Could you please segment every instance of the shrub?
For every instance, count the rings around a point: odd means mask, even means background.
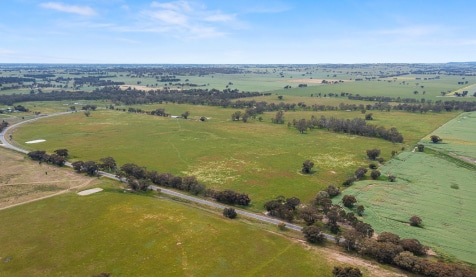
[[[422,219],[419,217],[415,215],[411,217],[409,221],[410,221],[410,225],[413,226],[420,226],[422,223]]]
[[[236,213],[235,209],[231,208],[224,208],[223,213],[224,216],[228,218],[233,219],[237,217],[237,213]]]
[[[374,180],[375,180],[381,175],[380,171],[376,170],[372,170],[371,174],[371,178]]]

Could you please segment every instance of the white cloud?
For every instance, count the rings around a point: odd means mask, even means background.
[[[0,55],[7,55],[16,53],[16,51],[9,49],[4,48],[0,48]]]
[[[69,5],[58,2],[45,2],[47,3],[42,3],[39,5],[43,8],[50,9],[62,12],[71,13],[80,15],[85,16],[93,16],[97,15],[96,11],[90,7],[88,6],[83,6]]]
[[[211,15],[210,15],[204,18],[205,21],[212,22],[225,22],[234,21],[236,16],[234,15],[224,14],[219,13]]]
[[[127,28],[131,31],[140,32],[146,32],[169,33],[177,38],[190,39],[210,38],[217,37],[222,37],[229,33],[228,29],[236,28],[240,25],[235,14],[230,14],[224,13],[218,10],[212,10],[203,5],[186,1],[174,1],[170,2],[151,2],[150,9],[140,12],[141,18],[136,29]]]
[[[397,36],[414,37],[418,37],[435,34],[439,32],[437,31],[441,31],[441,28],[437,26],[410,26],[406,27],[396,28],[390,29],[378,30],[370,33],[377,35],[386,35]]]

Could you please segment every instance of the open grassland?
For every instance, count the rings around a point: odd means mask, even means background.
[[[95,179],[76,174],[72,170],[62,169],[45,164],[39,164],[19,154],[12,151],[0,148],[0,168],[2,169],[0,173],[0,210],[36,199],[51,196],[69,191],[75,191],[81,189],[86,186],[94,185],[96,181]]]
[[[364,220],[372,225],[376,232],[389,231],[406,238],[416,238],[432,248],[441,254],[474,264],[476,264],[476,244],[474,238],[476,230],[476,202],[476,187],[473,182],[476,178],[476,171],[462,167],[432,154],[416,152],[404,152],[381,168],[382,174],[391,174],[397,176],[396,183],[377,181],[362,181],[345,190],[344,194],[350,194],[356,197],[359,205],[365,205]],[[409,218],[415,214],[423,219],[423,228],[413,227],[408,224]]]
[[[13,131],[13,137],[21,146],[31,150],[46,150],[50,152],[60,148],[68,148],[73,160],[98,160],[103,157],[112,156],[117,160],[118,164],[133,163],[161,172],[169,172],[179,175],[194,175],[210,188],[231,189],[249,194],[253,201],[251,209],[261,210],[265,202],[280,195],[288,197],[295,196],[304,201],[311,200],[319,190],[330,184],[339,185],[359,167],[368,165],[365,150],[376,148],[381,149],[383,158],[388,160],[392,151],[400,151],[402,145],[378,139],[332,133],[324,130],[312,130],[302,135],[296,130],[283,125],[269,123],[276,113],[267,113],[263,115],[263,122],[254,119],[247,123],[233,122],[229,119],[234,110],[205,106],[175,105],[159,105],[139,106],[145,110],[152,110],[160,107],[165,108],[167,112],[178,115],[188,110],[192,114],[189,120],[168,118],[114,111],[101,110],[92,113],[90,117],[86,117],[80,112],[60,117],[46,118],[36,122],[26,124]],[[375,112],[373,124],[382,125],[388,128],[396,126],[412,146],[422,137],[449,119],[453,114],[449,113],[433,114],[417,114],[394,112]],[[286,121],[320,115],[350,118],[364,116],[359,112],[286,112]],[[302,175],[300,171],[303,161],[309,159],[315,163],[315,173],[310,175]],[[24,142],[38,139],[46,139],[42,144],[25,144]],[[196,119],[202,115],[210,119],[204,123]],[[409,149],[410,145],[404,146]]]
[[[420,143],[426,146],[448,153],[453,153],[459,156],[464,156],[476,161],[476,134],[475,130],[476,122],[476,112],[470,112],[468,113],[463,113],[436,130],[431,134],[422,139]],[[432,143],[430,139],[431,135],[437,135],[444,141],[437,143]]]
[[[332,266],[350,263],[361,268],[366,276],[398,276],[396,274],[364,261],[360,261],[329,249],[307,246],[301,241],[292,240],[272,232],[266,231],[258,224],[240,220],[226,220],[220,213],[208,212],[168,200],[125,193],[109,185],[102,185],[105,191],[87,196],[81,196],[71,193],[0,211],[0,221],[9,223],[0,225],[0,272],[2,276],[91,276],[105,271],[115,276],[279,276],[286,275],[309,276],[331,276]]]
[[[343,82],[336,84],[331,84],[312,86],[305,88],[298,88],[296,86],[291,89],[283,90],[279,92],[285,95],[308,96],[312,95],[315,97],[319,95],[323,96],[332,93],[336,93],[340,95],[341,92],[352,93],[353,95],[370,96],[378,96],[408,98],[414,98],[419,99],[424,98],[427,100],[440,100],[459,99],[453,98],[441,97],[441,92],[450,92],[468,86],[468,84],[464,85],[458,84],[459,81],[468,81],[470,85],[476,82],[476,77],[467,77],[463,80],[458,76],[445,76],[438,80],[432,80],[426,81],[420,80],[416,80],[417,76],[407,76],[405,77],[399,77],[394,80],[383,80],[379,81],[375,80],[367,81],[347,82]],[[468,95],[472,97],[465,97],[464,100],[476,100],[472,95],[474,92],[470,91]]]

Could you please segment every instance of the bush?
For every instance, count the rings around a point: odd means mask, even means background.
[[[352,267],[345,267],[335,266],[332,272],[333,276],[338,277],[361,277],[363,276],[360,270],[360,269]]]
[[[415,215],[411,217],[409,221],[410,221],[410,225],[413,226],[420,226],[422,223],[422,219],[419,217]]]
[[[375,180],[381,175],[380,171],[376,170],[372,170],[371,174],[371,178],[374,180]]]
[[[233,219],[237,217],[237,213],[236,213],[235,209],[231,208],[224,208],[223,213],[224,216],[228,218]]]

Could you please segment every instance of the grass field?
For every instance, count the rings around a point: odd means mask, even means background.
[[[476,133],[474,129],[476,125],[476,112],[471,112],[469,113],[463,113],[436,130],[431,134],[423,139],[419,142],[427,147],[430,147],[441,151],[453,153],[461,156],[468,157],[476,161]],[[431,135],[436,135],[443,139],[443,141],[439,143],[432,143],[430,139]]]
[[[253,121],[246,123],[229,121],[229,117],[235,110],[204,106],[176,105],[161,105],[171,114],[180,114],[187,110],[191,112],[192,121],[113,111],[97,111],[87,118],[80,112],[65,116],[45,119],[22,126],[13,133],[14,140],[20,143],[22,147],[32,150],[42,149],[50,152],[60,148],[68,148],[72,159],[95,160],[108,156],[114,157],[120,165],[127,163],[135,163],[160,172],[169,172],[180,175],[195,175],[210,188],[230,189],[248,193],[254,202],[251,209],[261,210],[265,202],[280,195],[288,197],[295,196],[304,201],[311,200],[319,190],[330,184],[339,185],[360,166],[365,166],[368,162],[365,153],[366,149],[380,148],[384,158],[389,159],[392,150],[400,151],[401,146],[379,139],[337,134],[321,130],[314,130],[302,135],[292,128],[270,123],[274,113],[265,114],[263,122]],[[451,113],[420,115],[421,114],[376,112],[374,124],[399,128],[411,145],[443,123],[451,117]],[[315,173],[309,176],[300,174],[302,162],[308,158],[315,163]],[[287,120],[309,118],[313,115],[320,117],[320,113],[308,112],[290,112],[285,115]],[[330,112],[325,116],[350,117],[361,117],[362,113]],[[35,139],[46,139],[44,143],[31,145],[23,143]],[[206,123],[193,119],[203,115],[210,118]],[[156,109],[158,105],[140,106],[146,110]],[[419,124],[409,124],[413,121]]]
[[[316,276],[331,276],[333,266],[349,263],[360,267],[366,276],[397,276],[397,274],[364,261],[360,261],[330,249],[306,246],[303,242],[276,234],[277,228],[271,233],[257,223],[252,223],[245,220],[227,220],[219,213],[209,212],[169,200],[125,193],[109,185],[103,184],[104,191],[88,196],[81,196],[71,193],[0,211],[0,221],[9,223],[0,225],[0,276],[90,276],[104,272],[117,276],[273,276],[281,275]]]
[[[393,159],[381,169],[382,175],[391,174],[398,177],[395,183],[371,181],[362,181],[345,190],[344,195],[349,194],[356,196],[359,205],[365,205],[364,220],[372,225],[376,232],[389,231],[406,238],[416,238],[441,254],[474,264],[476,264],[476,244],[473,236],[476,231],[475,203],[476,189],[474,182],[476,178],[476,171],[456,165],[446,159],[442,159],[434,154],[405,152]],[[412,227],[408,224],[409,218],[415,214],[423,219],[423,228]]]

